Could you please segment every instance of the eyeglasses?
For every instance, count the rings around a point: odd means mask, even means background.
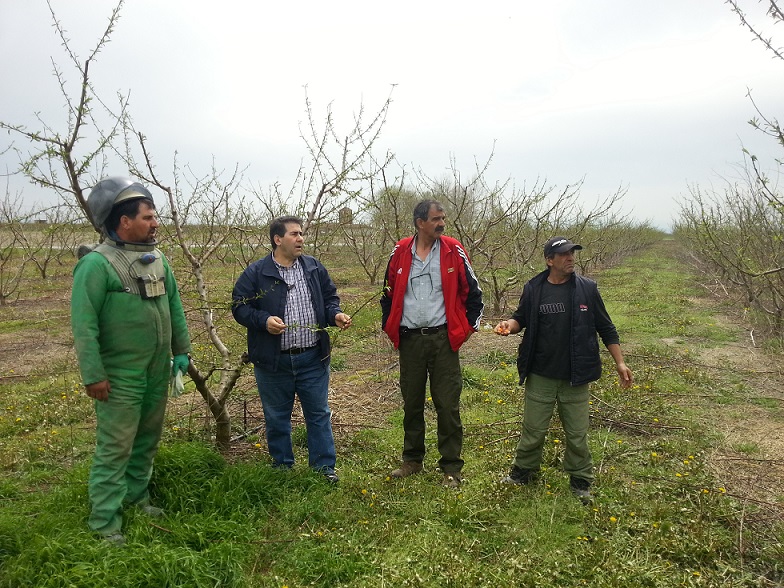
[[[294,289],[297,283],[297,278],[298,276],[296,271],[294,271],[294,266],[292,266],[287,268],[281,267],[280,272],[282,278],[287,287],[287,290],[290,291]]]
[[[431,275],[428,273],[424,273],[410,278],[411,289],[412,293],[417,300],[428,298],[433,292],[433,283]]]

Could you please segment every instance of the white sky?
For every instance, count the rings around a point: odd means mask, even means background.
[[[777,117],[784,93],[784,63],[773,60],[721,0],[600,0],[528,1],[401,0],[391,3],[353,0],[280,2],[241,0],[128,0],[113,38],[93,67],[92,78],[104,100],[131,91],[131,109],[137,128],[144,131],[164,170],[176,150],[180,161],[207,171],[213,154],[219,167],[250,166],[246,176],[257,185],[291,185],[305,151],[297,126],[305,120],[304,85],[318,115],[331,103],[340,129],[363,102],[369,112],[381,106],[394,84],[393,103],[379,146],[393,151],[401,163],[440,177],[453,157],[465,176],[495,148],[491,175],[530,185],[539,178],[561,187],[585,177],[582,193],[587,203],[627,186],[625,208],[637,218],[667,229],[690,185],[722,187],[722,177],[736,178],[743,145],[771,169],[781,148],[745,123],[756,113],[746,95],[749,87],[763,112]],[[79,83],[59,45],[45,0],[0,0],[0,120],[40,128],[32,113],[63,130],[63,99],[52,73],[51,57],[65,69],[70,84]],[[84,59],[105,28],[113,3],[106,0],[51,0],[76,52]],[[41,200],[41,192],[19,180],[11,181],[12,192],[22,190],[26,200]],[[0,172],[15,166],[16,158],[0,157]],[[748,1],[749,14],[759,14],[760,4]],[[13,137],[1,134],[0,151]],[[759,17],[768,34],[773,23]]]

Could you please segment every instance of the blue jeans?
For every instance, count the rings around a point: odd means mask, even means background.
[[[268,449],[275,466],[290,467],[295,463],[291,435],[291,420],[295,397],[299,398],[306,425],[310,468],[323,473],[334,473],[336,458],[335,444],[331,424],[331,411],[328,405],[329,363],[321,360],[318,345],[312,349],[299,354],[281,354],[277,371],[264,370],[256,366],[254,371],[265,418]]]

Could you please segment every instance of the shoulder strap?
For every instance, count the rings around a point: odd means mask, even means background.
[[[114,269],[118,276],[126,292],[141,295],[139,279],[149,276],[154,281],[163,281],[165,276],[165,269],[161,252],[156,249],[146,252],[128,251],[103,243],[95,247],[94,251],[103,255]]]

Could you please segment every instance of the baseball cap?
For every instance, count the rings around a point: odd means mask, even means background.
[[[544,246],[544,257],[547,258],[551,257],[557,253],[565,253],[575,249],[580,250],[584,249],[581,245],[573,243],[572,241],[562,236],[557,236],[549,239]]]

